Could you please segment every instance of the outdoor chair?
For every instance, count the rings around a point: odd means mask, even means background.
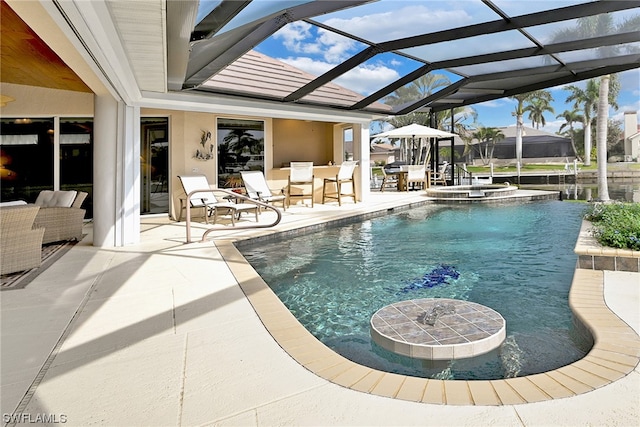
[[[241,176],[248,196],[252,199],[272,204],[278,202],[282,203],[283,209],[286,210],[286,196],[283,189],[279,190],[281,194],[273,194],[271,189],[269,187],[264,175],[261,171],[240,171]]]
[[[397,190],[398,188],[398,176],[395,174],[387,174],[385,169],[384,166],[381,170],[383,175],[383,179],[380,188],[380,192],[384,192],[385,188],[392,188]]]
[[[431,180],[434,184],[439,183],[440,183],[445,186],[447,185],[446,176],[446,171],[448,164],[447,162],[443,162],[438,168],[438,170],[431,173]]]
[[[40,207],[32,204],[6,205],[0,208],[0,238],[2,243],[0,247],[0,274],[8,274],[31,269],[40,266],[42,258],[41,251],[45,229],[34,225],[35,219]]]
[[[290,173],[288,178],[287,193],[286,195],[287,199],[287,205],[290,206],[291,202],[291,198],[295,197],[298,198],[311,198],[311,207],[314,207],[314,181],[313,162],[290,162]],[[302,185],[311,186],[311,193],[306,193],[301,189],[301,193],[292,193],[292,186],[299,186]]]
[[[34,221],[34,227],[43,227],[45,231],[42,242],[44,244],[66,240],[82,240],[85,210],[80,207],[89,193],[73,190],[63,191],[41,190],[34,204],[41,207]]]
[[[185,197],[180,199],[181,203],[180,212],[186,208],[187,198],[191,208],[199,208],[204,209],[205,223],[209,223],[208,217],[213,216],[213,224],[216,223],[219,215],[230,215],[232,225],[235,225],[236,216],[239,219],[242,212],[248,212],[253,211],[258,222],[258,205],[251,203],[235,203],[228,201],[220,201],[212,190],[206,191],[211,188],[205,175],[184,175],[178,177],[182,184],[183,189],[185,193]],[[195,193],[189,197],[190,193],[198,190],[204,190]]]
[[[421,189],[428,187],[427,180],[426,169],[424,165],[407,165],[407,173],[406,182],[407,188],[412,184],[419,184]]]
[[[324,204],[326,199],[334,199],[338,201],[339,206],[341,206],[342,197],[352,197],[355,204],[357,201],[356,188],[354,178],[354,171],[358,161],[346,161],[341,164],[338,173],[335,178],[324,178],[323,185],[322,203]],[[351,188],[351,192],[344,193],[342,190],[342,184],[350,184]],[[336,189],[336,193],[327,193],[327,185],[335,185]]]

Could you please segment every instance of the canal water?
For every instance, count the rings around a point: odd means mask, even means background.
[[[590,181],[580,181],[576,183],[556,184],[521,184],[520,188],[545,190],[562,192],[563,199],[568,200],[595,200],[599,199],[598,187],[597,182],[589,180]],[[617,179],[613,178],[608,180],[608,186],[609,198],[613,200],[627,202],[640,202],[640,180],[636,179],[633,180],[622,178]]]

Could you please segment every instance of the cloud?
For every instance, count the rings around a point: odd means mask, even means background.
[[[552,121],[547,121],[544,127],[540,127],[540,130],[550,133],[555,134],[559,131],[560,127],[566,122],[563,120],[554,120]],[[579,124],[574,124],[574,127],[579,127]],[[530,127],[531,123],[529,123]],[[526,123],[525,126],[527,126]]]
[[[364,64],[355,68],[336,79],[334,83],[349,89],[360,94],[367,95],[392,82],[399,78],[397,71],[380,63],[378,64]],[[330,63],[305,57],[289,57],[287,58],[278,58],[278,60],[316,76],[321,75],[333,68],[335,64]]]
[[[277,58],[277,60],[281,61],[315,76],[321,75],[328,71],[336,65],[321,61],[316,61],[311,58],[307,57],[289,57],[287,58]]]
[[[295,22],[285,26],[273,35],[274,38],[282,40],[283,46],[288,50],[295,53],[309,53],[304,46],[305,45],[304,41],[311,37],[311,25],[305,22]]]
[[[317,29],[310,24],[303,22],[295,22],[285,26],[273,35],[274,39],[281,40],[286,50],[292,53],[321,57],[327,62],[333,64],[337,64],[343,61],[351,55],[358,47],[359,43],[346,37],[321,29]]]
[[[506,104],[507,105],[511,103],[505,101],[511,101],[507,98],[499,98],[501,99],[497,99],[488,101],[486,101],[475,105],[477,106],[489,108],[504,108]]]
[[[432,6],[428,7],[414,5],[398,8],[391,2],[387,5],[393,9],[349,18],[330,18],[323,22],[328,25],[339,29],[346,30],[362,38],[376,42],[403,38],[427,32],[434,32],[469,24],[475,18],[462,8],[454,10],[439,10]]]
[[[621,87],[621,91],[628,91],[638,98],[640,98],[640,69],[635,69],[624,72],[618,74],[619,79]]]
[[[364,95],[370,94],[396,80],[400,77],[395,70],[380,64],[376,65],[364,65],[357,67],[335,80],[335,83],[342,86]]]

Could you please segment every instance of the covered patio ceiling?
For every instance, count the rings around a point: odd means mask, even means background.
[[[397,32],[378,32],[353,24],[366,15],[391,16],[375,9],[390,4],[389,0],[373,1],[353,0],[331,1],[253,1],[219,0],[200,3],[200,13],[205,7],[208,13],[195,24],[188,40],[183,34],[180,44],[177,31],[194,11],[185,7],[185,2],[167,2],[167,38],[175,42],[168,47],[168,90],[173,91],[190,91],[327,107],[344,110],[400,115],[415,111],[440,111],[570,83],[640,67],[640,1],[508,1],[504,0],[458,1],[392,1],[396,8],[407,6],[434,10],[434,21],[413,27],[396,22]],[[252,66],[247,60],[252,50],[264,53],[278,31],[302,24],[326,37],[337,37],[356,47],[355,51],[323,73],[299,80],[294,86],[277,84],[279,76]],[[398,64],[396,78],[348,102],[322,93],[333,82],[340,84],[340,78],[377,61]],[[428,73],[445,74],[450,80],[448,85],[420,98],[393,105],[384,102],[385,98]],[[436,22],[437,15],[450,17]],[[229,84],[236,77],[238,84]]]

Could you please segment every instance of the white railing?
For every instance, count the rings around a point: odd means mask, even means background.
[[[238,200],[246,201],[257,205],[257,206],[272,210],[276,212],[276,217],[275,221],[263,224],[258,223],[243,225],[237,225],[232,228],[233,230],[267,228],[273,227],[281,221],[282,215],[279,209],[274,206],[268,204],[225,189],[218,188],[214,189],[209,188],[203,189],[195,190],[186,195],[187,202],[186,205],[186,243],[192,243],[191,236],[191,204],[188,202],[194,194],[204,192],[209,192],[213,191],[225,193],[234,197]],[[230,230],[230,228],[225,226],[208,228],[204,233],[200,241],[201,243],[206,241],[208,234],[215,231]],[[205,215],[209,214],[205,211]]]

